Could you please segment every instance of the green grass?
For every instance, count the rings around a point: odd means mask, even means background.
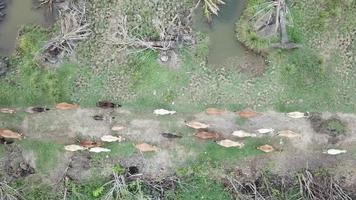
[[[327,130],[329,130],[333,137],[334,135],[335,137],[346,133],[346,127],[340,120],[333,118],[331,119],[330,119],[326,121],[325,120]]]
[[[232,198],[229,194],[224,188],[223,184],[217,181],[205,176],[194,176],[192,177],[186,179],[188,180],[183,180],[183,182],[180,186],[177,191],[170,193],[168,193],[166,197],[167,199],[176,200],[196,200],[200,199],[211,200],[225,200],[232,199]]]
[[[105,152],[98,154],[93,154],[92,156],[92,160],[95,162],[103,162],[103,158],[104,159],[108,156],[109,156],[122,159],[126,158],[133,154],[136,150],[133,143],[127,142],[125,142],[121,143],[109,143],[104,145],[103,148],[107,148],[111,150],[111,152],[109,152],[105,153]]]
[[[64,149],[63,145],[61,145],[49,142],[37,141],[25,139],[18,142],[26,151],[31,151],[33,152],[35,157],[36,165],[35,169],[39,171],[39,173],[43,174],[47,174],[51,172],[50,171],[56,167],[59,161],[60,157],[64,150]]]
[[[239,126],[243,126],[248,120],[248,119],[240,117],[237,117],[236,120],[236,124]]]
[[[12,57],[10,63],[12,68],[8,75],[3,79],[0,80],[0,93],[2,94],[0,97],[0,105],[10,105],[14,106],[51,104],[60,101],[70,100],[70,96],[73,85],[73,81],[75,77],[75,70],[76,66],[73,64],[63,64],[57,69],[52,69],[42,66],[37,62],[36,57],[47,39],[47,31],[38,27],[30,26],[23,28],[21,36],[18,42],[18,54]]]
[[[197,155],[188,160],[187,166],[177,170],[177,175],[181,177],[182,181],[178,186],[178,190],[168,193],[167,199],[179,199],[183,200],[194,199],[209,199],[213,200],[218,199],[233,199],[224,187],[224,185],[217,179],[223,174],[227,172],[225,170],[230,168],[243,159],[255,155],[262,154],[256,148],[265,142],[264,139],[257,139],[253,138],[244,140],[245,145],[242,149],[234,148],[225,148],[220,146],[214,142],[210,141],[198,141],[195,139],[189,143],[189,141],[181,141],[186,147],[194,151]],[[193,140],[190,137],[189,140]]]
[[[1,158],[5,156],[6,152],[5,147],[6,146],[2,145],[0,147],[0,156]]]
[[[242,141],[246,144],[245,145],[242,149],[236,148],[226,148],[219,145],[214,142],[209,141],[204,144],[200,147],[191,147],[194,148],[199,148],[198,152],[200,153],[198,155],[194,162],[207,162],[226,163],[224,164],[232,163],[236,163],[236,161],[240,160],[249,156],[257,155],[261,153],[260,151],[256,149],[259,146],[263,144],[264,140],[263,140],[252,138]]]
[[[8,114],[0,113],[0,128],[9,129],[16,131],[21,129],[22,121],[23,121],[25,117],[25,113],[23,112],[18,112],[15,114]]]

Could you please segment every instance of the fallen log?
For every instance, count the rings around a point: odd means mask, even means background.
[[[289,50],[290,49],[302,48],[303,46],[300,44],[293,43],[287,42],[289,43],[275,43],[270,45],[270,48],[277,48]]]

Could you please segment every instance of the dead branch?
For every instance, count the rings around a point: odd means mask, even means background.
[[[77,43],[86,39],[90,36],[91,32],[89,22],[88,24],[85,17],[86,9],[84,2],[80,6],[72,1],[67,4],[62,5],[59,9],[60,17],[60,34],[50,40],[42,49],[42,55],[45,61],[53,62],[57,61],[59,56],[64,53],[68,54],[72,54]]]
[[[307,170],[304,171],[304,172],[298,175],[298,179],[300,187],[300,194],[304,197],[302,198],[313,200],[350,200],[352,199],[340,186],[338,182],[334,180],[334,178],[328,175],[321,176],[317,178],[315,178],[311,172]]]
[[[285,0],[272,0],[264,3],[255,8],[257,10],[250,20],[255,20],[255,30],[259,32],[260,35],[267,37],[275,35],[279,33],[281,40],[281,45],[274,45],[273,49],[274,48],[291,48],[290,45],[285,45],[289,43],[287,31],[287,25],[292,25],[293,21],[291,16],[287,5]],[[298,48],[298,45],[294,45],[292,48]]]
[[[18,192],[17,190],[13,188],[5,181],[0,181],[0,200],[17,200],[24,199]]]
[[[166,51],[176,49],[180,43],[190,44],[193,43],[193,40],[187,26],[182,23],[180,14],[176,14],[171,20],[167,20],[162,16],[156,16],[152,21],[152,25],[159,34],[159,40],[151,39],[137,34],[133,34],[139,25],[130,29],[127,15],[120,15],[112,22],[113,28],[110,33],[109,37],[109,43],[116,46],[120,46],[120,50],[124,50],[130,48],[137,52],[148,49],[156,51]]]

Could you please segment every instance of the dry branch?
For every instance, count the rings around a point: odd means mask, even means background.
[[[159,40],[155,39],[149,38],[139,35],[136,32],[134,35],[135,30],[140,26],[129,28],[128,16],[124,15],[118,15],[112,23],[113,27],[114,27],[109,36],[109,43],[120,47],[121,50],[125,50],[129,48],[134,49],[136,52],[149,49],[151,50],[164,51],[172,50],[177,48],[179,44],[184,43],[193,43],[189,28],[181,22],[181,15],[177,14],[170,20],[164,19],[164,17],[157,16],[153,19],[151,24],[159,35]]]
[[[76,45],[78,42],[86,39],[90,36],[91,32],[89,23],[87,23],[85,16],[86,12],[86,8],[84,3],[80,4],[80,5],[75,3],[71,1],[67,4],[63,4],[59,9],[60,17],[60,34],[53,38],[43,47],[42,51],[42,55],[45,61],[53,62],[57,61],[59,56],[64,53],[68,54],[72,54]]]
[[[0,181],[0,200],[19,200],[24,199],[18,192],[17,190],[13,188],[5,181]]]
[[[300,187],[300,194],[304,197],[302,198],[313,200],[352,200],[352,199],[342,188],[338,182],[332,177],[328,175],[326,175],[315,177],[313,175],[310,171],[306,170],[304,172],[298,175],[298,179]]]

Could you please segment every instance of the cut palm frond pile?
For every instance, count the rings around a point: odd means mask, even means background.
[[[271,45],[277,47],[294,48],[298,46],[294,45],[290,45],[287,32],[287,26],[293,26],[293,19],[290,11],[285,0],[272,0],[258,5],[253,8],[256,12],[250,20],[254,22],[254,28],[258,34],[263,37],[267,37],[280,36],[281,38],[281,44]]]
[[[75,3],[71,1],[65,4],[59,6],[60,22],[60,30],[59,34],[50,40],[43,48],[41,54],[45,61],[52,63],[57,62],[59,56],[66,54],[72,54],[75,47],[78,42],[86,39],[90,36],[91,32],[90,28],[85,16],[86,11],[85,2],[81,3]]]
[[[226,3],[222,0],[203,0],[203,11],[206,18],[210,21],[212,20],[212,15],[218,15],[218,13],[220,10],[219,6],[224,4]]]

